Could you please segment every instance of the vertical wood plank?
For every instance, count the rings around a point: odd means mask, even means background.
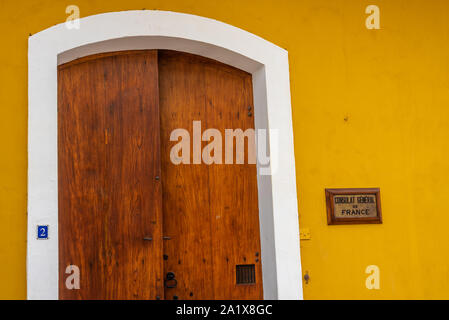
[[[193,153],[190,154],[190,164],[173,164],[170,159],[170,148],[178,142],[170,142],[170,135],[173,130],[180,128],[187,129],[193,139],[193,120],[199,120],[203,122],[206,120],[205,80],[202,65],[189,55],[168,51],[159,51],[160,106],[161,114],[161,140],[164,229],[164,235],[172,239],[164,241],[164,253],[166,257],[164,264],[165,273],[174,271],[178,284],[176,288],[165,288],[166,298],[172,300],[175,295],[180,299],[213,299],[212,256],[211,252],[208,172],[206,164],[193,164]]]
[[[60,299],[153,299],[157,296],[163,296],[162,273],[162,202],[160,181],[154,178],[160,174],[160,166],[157,51],[144,51],[140,52],[124,52],[87,57],[59,67],[58,76],[58,127],[59,225]],[[68,290],[65,285],[65,267],[71,264],[77,265],[81,272],[81,288],[77,290]],[[153,241],[143,241],[144,236],[152,236]]]
[[[214,293],[216,299],[263,299],[262,273],[260,257],[260,241],[257,178],[257,171],[256,164],[248,164],[248,158],[249,142],[255,150],[254,140],[250,141],[245,139],[245,159],[243,164],[237,164],[237,144],[234,140],[234,159],[233,164],[213,164],[209,166],[210,210],[212,214],[211,222],[214,269],[214,282],[223,284],[216,287]],[[252,82],[251,75],[240,70],[218,63],[205,64],[206,94],[208,100],[207,111],[207,118],[208,126],[220,130],[224,141],[226,129],[240,129],[244,132],[248,129],[254,129]],[[256,280],[254,284],[236,284],[236,265],[247,265],[255,264]],[[223,147],[223,158],[225,151]]]
[[[248,164],[246,159],[245,164],[206,164],[175,165],[170,162],[169,156],[171,147],[177,142],[169,142],[170,132],[175,129],[182,128],[189,130],[192,145],[193,139],[192,121],[201,121],[203,131],[209,128],[219,129],[225,139],[225,129],[243,129],[254,128],[254,118],[248,115],[247,108],[253,104],[251,75],[244,72],[209,59],[184,53],[169,51],[159,51],[162,146],[164,234],[173,238],[164,242],[164,252],[167,256],[164,266],[166,272],[170,271],[174,272],[178,281],[178,287],[166,289],[166,299],[172,299],[174,295],[182,299],[263,299],[261,269],[256,164]],[[236,264],[254,264],[256,271],[256,284],[236,285]],[[223,163],[225,150],[223,141]],[[202,142],[203,147],[208,143]]]

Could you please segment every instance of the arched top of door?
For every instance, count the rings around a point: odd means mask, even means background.
[[[79,29],[69,29],[64,22],[35,34],[29,38],[30,50],[37,45],[43,46],[46,42],[47,51],[56,51],[59,64],[92,54],[111,51],[143,49],[167,49],[191,53],[211,58],[251,73],[262,65],[269,64],[269,60],[281,56],[287,57],[287,51],[255,35],[238,28],[213,19],[187,14],[166,11],[144,10],[105,13],[86,17],[80,19]]]

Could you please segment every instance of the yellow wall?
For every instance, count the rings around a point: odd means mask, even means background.
[[[21,299],[26,297],[26,190],[27,158],[27,36],[66,20],[65,7],[73,3],[80,7],[82,17],[105,12],[147,8],[183,12],[217,19],[256,34],[289,50],[300,226],[311,230],[312,239],[301,241],[303,271],[310,273],[311,281],[303,286],[305,299],[328,298],[449,298],[449,213],[446,208],[449,191],[449,1],[383,0],[306,0],[103,0],[58,1],[54,0],[0,0],[0,24],[2,47],[0,54],[0,223],[1,229],[0,262],[0,298]],[[326,226],[324,191],[325,187],[381,187],[384,224],[380,225]],[[381,30],[366,30],[364,7],[373,3],[380,7]],[[365,289],[365,267],[372,264],[380,266],[380,290]]]

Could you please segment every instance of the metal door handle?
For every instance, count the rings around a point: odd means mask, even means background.
[[[147,236],[143,238],[143,240],[150,241],[154,240],[151,238],[153,237]],[[165,240],[171,240],[171,237],[167,236],[163,236],[162,239]]]

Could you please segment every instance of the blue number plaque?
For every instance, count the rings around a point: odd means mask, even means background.
[[[48,239],[48,225],[38,225],[37,228],[37,239],[40,240]]]

